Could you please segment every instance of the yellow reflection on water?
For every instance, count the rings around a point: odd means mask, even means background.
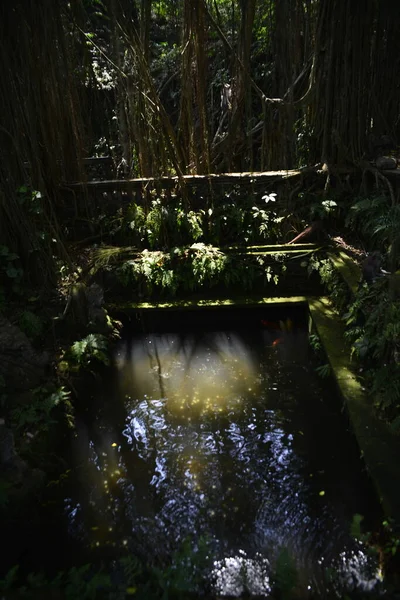
[[[256,395],[260,386],[256,365],[250,348],[235,333],[221,332],[206,335],[200,339],[193,336],[182,337],[172,334],[149,335],[132,341],[121,348],[117,356],[117,362],[120,374],[120,384],[125,394],[138,399],[147,396],[151,398],[167,398],[169,409],[179,414],[193,412],[203,414],[212,411],[222,412],[236,408],[243,396]]]

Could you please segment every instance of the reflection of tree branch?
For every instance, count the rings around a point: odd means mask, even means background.
[[[189,354],[185,362],[184,372],[185,376],[185,378],[188,378],[190,371],[192,367],[192,362],[198,349],[200,345],[199,340],[195,338],[192,342],[191,349]],[[185,349],[186,351],[185,345],[183,345]],[[193,387],[192,389],[192,395],[193,393]]]
[[[244,447],[247,441],[245,437],[243,435],[243,440],[241,444],[237,450],[235,447],[235,452],[233,453],[232,458],[235,459],[238,457],[241,451]]]
[[[166,397],[166,394],[165,389],[163,383],[162,372],[161,363],[157,347],[157,344],[155,344],[155,352],[158,370],[158,378],[161,395],[162,399]]]
[[[210,351],[216,355],[221,361],[223,364],[225,357],[225,353],[214,340],[207,342],[209,343],[205,345],[204,334],[200,334],[200,336],[193,341],[191,349],[190,354],[187,359],[185,366],[185,375],[189,372],[191,368],[193,359],[197,351],[203,346],[208,345]]]

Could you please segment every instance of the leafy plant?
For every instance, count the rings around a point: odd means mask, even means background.
[[[174,294],[180,284],[191,291],[207,282],[212,284],[218,274],[222,272],[227,260],[227,256],[216,248],[200,243],[194,243],[189,249],[173,248],[169,254],[158,251],[152,252],[145,250],[134,259],[127,261],[118,269],[117,274],[120,281],[125,285],[136,283],[145,287],[151,293],[155,287],[168,291]]]
[[[158,251],[151,252],[147,250],[137,254],[134,258],[123,262],[115,271],[119,282],[125,287],[134,285],[139,289],[141,294],[151,294],[156,291],[175,295],[178,290],[194,291],[206,285],[210,287],[219,284],[229,286],[240,284],[243,289],[250,289],[258,277],[267,283],[271,282],[278,283],[279,275],[285,270],[285,266],[282,262],[277,265],[267,263],[263,257],[248,255],[240,256],[223,252],[219,249],[201,242],[197,242],[186,248],[178,247],[172,248],[169,253]]]
[[[191,595],[203,581],[203,578],[206,567],[209,563],[209,540],[205,537],[201,537],[195,546],[191,537],[187,537],[182,543],[181,547],[174,553],[170,565],[161,567],[152,567],[151,571],[151,575],[155,578],[157,587],[162,593],[162,598],[176,597],[184,599]]]
[[[398,364],[385,364],[374,371],[372,381],[371,393],[375,400],[375,406],[388,415],[393,415],[398,411],[400,394],[400,369]],[[393,431],[396,431],[396,418],[392,424]]]
[[[252,234],[251,227],[251,215],[247,207],[237,205],[228,195],[221,203],[208,210],[208,237],[207,241],[215,245],[221,245],[239,243],[244,243],[250,240]]]
[[[317,271],[319,274],[322,282],[326,287],[331,299],[339,310],[342,310],[346,304],[348,299],[348,290],[345,283],[341,279],[337,271],[332,264],[330,260],[313,254],[309,259],[308,268],[308,272]]]
[[[400,204],[392,202],[387,196],[380,195],[366,198],[360,198],[352,205],[345,224],[353,229],[357,229],[361,234],[367,238],[369,244],[378,249],[386,248],[390,254],[391,269],[395,270],[397,262],[400,245]]]
[[[139,577],[143,574],[143,566],[137,557],[133,555],[129,554],[129,555],[122,557],[119,562],[123,572],[123,577],[124,587],[131,591],[136,588],[138,581]]]
[[[93,361],[97,361],[105,365],[109,365],[108,346],[108,340],[104,335],[91,333],[81,340],[74,342],[66,354],[65,358],[71,363],[79,368],[84,367],[88,367]]]
[[[365,284],[359,288],[347,311],[343,316],[347,326],[346,337],[351,342],[352,352],[362,363],[365,381],[375,402],[375,406],[393,423],[393,430],[397,431],[398,400],[400,396],[400,363],[399,359],[400,343],[400,301],[391,298],[390,281],[382,280],[369,286]]]
[[[316,368],[315,370],[318,375],[323,378],[328,378],[331,374],[331,368],[329,364],[327,363],[324,364]]]
[[[284,219],[272,206],[262,209],[252,205],[254,198],[250,197],[243,198],[240,191],[233,189],[231,193],[225,195],[221,198],[213,198],[213,205],[203,209],[194,210],[178,197],[167,198],[159,197],[152,199],[149,210],[133,202],[128,208],[125,215],[115,220],[120,224],[112,229],[118,236],[118,230],[122,237],[122,241],[139,247],[155,250],[167,247],[189,245],[203,240],[205,244],[223,246],[230,244],[244,245],[252,242],[257,243],[266,239],[273,241],[279,236],[280,224]],[[261,200],[268,204],[276,201],[276,193],[262,195]]]
[[[38,592],[44,595],[47,591],[50,595],[57,594],[62,591],[64,600],[94,600],[99,597],[99,592],[103,592],[111,589],[111,580],[109,576],[100,571],[93,572],[92,565],[88,564],[80,567],[72,567],[68,572],[61,572],[54,578],[50,580],[42,573],[30,573],[26,578],[26,582],[19,586],[18,575],[19,566],[17,565],[10,569],[3,580],[0,580],[0,589],[3,593],[10,592],[13,594],[17,593],[18,597],[30,599],[38,598]]]
[[[400,551],[400,538],[399,534],[395,532],[395,524],[392,519],[384,520],[382,524],[384,528],[387,540],[384,546],[384,552],[388,555],[394,556],[396,554]]]
[[[176,246],[186,243],[197,242],[203,235],[203,226],[204,210],[194,211],[185,209],[181,200],[176,198],[167,205],[164,198],[158,198],[151,201],[151,207],[148,212],[141,206],[135,203],[130,205],[120,225],[123,241],[127,241],[139,247],[147,247],[153,250],[167,246]]]
[[[191,246],[189,255],[191,259],[193,276],[199,283],[201,286],[207,279],[210,284],[214,278],[223,271],[226,264],[227,258],[225,254],[216,248],[202,243],[196,243]]]
[[[11,597],[31,598],[46,597],[62,595],[65,600],[93,600],[100,598],[111,600],[123,600],[132,596],[150,600],[156,600],[172,598],[188,598],[203,581],[205,570],[209,563],[209,541],[202,537],[194,545],[191,539],[186,539],[172,557],[170,564],[159,566],[145,566],[135,555],[128,555],[117,560],[113,566],[113,577],[90,564],[71,568],[67,571],[58,573],[55,578],[49,579],[42,573],[30,573],[23,581],[19,574],[19,565],[14,566],[0,582],[0,591],[4,594],[10,591]],[[114,579],[117,572],[117,581]]]
[[[69,570],[65,579],[65,595],[67,600],[74,600],[78,598],[84,600],[94,600],[98,594],[99,590],[103,590],[111,587],[111,581],[109,575],[105,574],[100,571],[94,573],[90,573],[91,565],[87,564],[79,568],[74,567]]]
[[[12,410],[10,416],[13,426],[17,431],[27,427],[32,427],[37,430],[44,431],[48,430],[50,426],[57,422],[52,415],[53,409],[61,404],[65,404],[69,405],[70,393],[62,386],[50,392],[46,387],[36,388],[33,392],[33,400],[28,404],[23,404]]]
[[[267,210],[254,206],[252,208],[252,214],[259,232],[262,238],[272,240],[276,238],[279,230],[278,226],[286,217],[281,216],[276,212],[271,209]],[[276,201],[276,194],[274,193],[263,195],[262,199],[267,203],[274,202]]]
[[[308,339],[311,347],[314,352],[318,353],[322,350],[322,346],[321,341],[318,335],[314,334],[310,334]]]
[[[317,219],[321,220],[325,219],[333,213],[337,208],[337,202],[329,199],[325,199],[311,205],[310,210],[310,215],[312,219]]]
[[[159,251],[150,252],[146,249],[135,258],[124,262],[116,271],[117,279],[126,287],[136,283],[139,287],[144,286],[148,292],[152,292],[154,288],[158,286],[162,289],[167,289],[173,294],[176,288],[176,278],[174,272],[170,267],[173,261],[173,255],[179,255],[177,249],[173,249],[170,254]]]
[[[358,291],[353,302],[349,305],[348,310],[343,317],[349,329],[346,337],[352,341],[354,350],[361,358],[369,357],[380,360],[390,359],[394,350],[400,343],[400,302],[391,300],[387,284],[383,286],[379,282],[371,286],[363,285]]]
[[[129,229],[131,233],[135,233],[138,238],[143,242],[145,238],[146,222],[146,215],[144,209],[140,206],[134,203],[129,206],[126,216],[124,220],[125,226]]]
[[[146,230],[147,236],[149,243],[151,249],[157,246],[161,239],[161,232],[164,227],[167,220],[169,216],[169,212],[167,207],[163,206],[160,199],[152,200],[152,208],[148,213],[146,219]]]
[[[34,190],[23,184],[18,190],[18,200],[19,204],[23,205],[26,210],[32,215],[41,215],[43,212],[42,199],[42,195],[40,191]]]
[[[182,219],[182,224],[185,224],[188,231],[188,237],[196,243],[203,235],[203,224],[204,210],[197,211],[199,212],[191,211],[186,212],[180,211],[185,215]],[[178,218],[178,225],[180,224],[180,220]]]
[[[389,200],[386,196],[381,195],[373,197],[359,198],[352,204],[346,220],[346,226],[351,227],[357,227],[361,233],[370,238],[375,238],[377,242],[389,241],[394,225],[400,226],[400,214],[398,205],[392,207]]]

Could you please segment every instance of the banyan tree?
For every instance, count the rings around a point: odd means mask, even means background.
[[[400,52],[395,4],[389,0],[216,0],[133,1],[129,0],[75,0],[67,4],[61,0],[20,0],[2,4],[0,11],[1,76],[0,107],[0,234],[2,243],[18,254],[33,279],[44,281],[52,278],[53,257],[64,253],[60,215],[64,209],[58,191],[61,183],[85,179],[81,159],[93,155],[111,154],[118,177],[196,174],[297,168],[318,163],[359,166],[374,153],[375,146],[395,144],[399,134],[399,83],[397,75]],[[41,200],[40,207],[32,208],[32,189]]]

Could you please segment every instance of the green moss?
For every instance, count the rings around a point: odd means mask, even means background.
[[[297,303],[301,303],[306,304],[308,299],[304,296],[282,297],[270,297],[251,296],[247,297],[223,298],[206,299],[200,298],[185,300],[178,300],[167,302],[144,302],[138,303],[132,302],[109,305],[108,308],[113,311],[124,312],[131,310],[174,309],[196,308],[200,309],[227,306],[233,306],[238,307],[260,305],[283,305]]]
[[[335,253],[327,253],[333,265],[337,270],[349,288],[352,293],[355,294],[358,288],[361,277],[361,273],[358,266],[346,253],[342,252]]]
[[[387,515],[398,521],[400,517],[400,475],[397,456],[398,442],[385,423],[378,419],[375,414],[373,404],[354,372],[355,364],[351,362],[350,353],[344,342],[344,324],[332,306],[328,298],[309,299],[309,307],[313,322],[327,355],[333,375],[336,381],[349,416],[353,430],[384,509]]]

